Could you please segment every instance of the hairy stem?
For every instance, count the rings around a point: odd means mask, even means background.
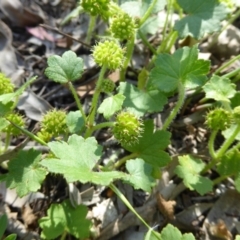
[[[116,169],[123,165],[126,161],[134,158],[138,156],[138,154],[136,153],[132,153],[118,160],[114,165],[114,169]]]
[[[132,55],[134,48],[135,35],[134,35],[130,38],[132,39],[129,39],[126,48],[127,46],[126,55],[126,56],[124,60],[123,65],[120,71],[120,81],[125,81],[125,77],[127,68],[131,58],[132,58]]]
[[[23,133],[35,141],[41,144],[42,145],[48,146],[47,145],[47,143],[32,133],[25,129],[17,125],[11,121],[6,118],[6,120],[10,122],[13,126],[17,128]]]
[[[80,110],[81,113],[85,123],[86,123],[86,116],[85,114],[82,106],[78,96],[74,87],[72,84],[73,83],[69,81],[68,84],[69,87],[71,92],[72,92],[74,99],[77,105],[79,110]]]
[[[93,132],[100,129],[109,127],[113,127],[114,126],[114,122],[105,122],[98,124],[92,127],[90,131],[89,132],[90,135],[88,136],[91,136]]]
[[[96,22],[96,16],[90,16],[90,18],[87,34],[86,39],[86,43],[89,44],[90,44],[91,38],[92,38],[92,34],[94,30]]]
[[[239,124],[234,131],[230,137],[225,140],[225,141],[218,151],[216,155],[216,158],[219,159],[223,156],[232,143],[234,142],[236,137],[240,131],[240,124]]]
[[[150,5],[149,7],[142,18],[141,19],[139,24],[139,28],[142,26],[149,17],[151,14],[157,2],[157,0],[153,0]]]
[[[176,116],[178,112],[182,106],[184,102],[185,96],[185,90],[184,86],[181,81],[182,80],[179,80],[178,85],[178,94],[179,92],[178,100],[175,106],[171,112],[171,113],[165,121],[163,125],[163,128],[161,129],[165,130],[169,127],[172,121]]]
[[[94,94],[92,99],[92,103],[89,116],[88,115],[88,119],[87,126],[88,128],[86,132],[85,137],[86,138],[90,136],[91,136],[93,126],[95,118],[97,108],[98,104],[98,100],[101,92],[101,88],[102,82],[104,78],[104,75],[107,69],[106,65],[103,65],[101,69],[97,83]]]
[[[151,230],[154,235],[155,235],[156,239],[158,239],[158,238],[157,234],[153,231],[152,230],[152,229],[145,221],[135,210],[127,199],[116,186],[112,183],[111,183],[109,187],[113,190],[113,191],[123,202],[129,209],[132,213],[136,215],[139,220],[147,227],[147,229]]]

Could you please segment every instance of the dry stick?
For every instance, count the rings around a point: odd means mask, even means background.
[[[64,33],[57,28],[55,28],[45,24],[40,24],[40,26],[47,29],[58,33],[66,37],[70,38],[75,41],[80,43],[85,46],[89,48],[90,48],[92,47],[88,44],[80,40],[75,38],[68,34]]]

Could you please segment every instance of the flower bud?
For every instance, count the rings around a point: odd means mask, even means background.
[[[121,144],[126,145],[131,145],[137,143],[143,131],[143,127],[142,121],[137,118],[133,113],[127,112],[122,112],[117,115],[116,120],[114,126],[112,130],[114,136]]]
[[[213,130],[220,130],[222,131],[226,129],[231,126],[232,120],[232,116],[231,112],[225,110],[221,108],[217,108],[209,112],[206,117],[206,123],[209,128]]]
[[[123,50],[117,42],[107,40],[103,42],[99,42],[95,47],[94,45],[93,53],[93,57],[96,63],[100,65],[101,66],[105,65],[108,68],[112,70],[114,70],[120,68],[122,64],[124,57],[124,52]]]

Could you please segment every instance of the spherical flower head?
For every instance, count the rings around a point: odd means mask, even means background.
[[[120,68],[122,64],[124,57],[124,51],[117,42],[107,40],[103,42],[100,42],[94,47],[93,52],[93,57],[96,63],[100,65],[101,66],[105,65],[108,69],[114,70]]]
[[[109,7],[110,0],[82,0],[81,3],[81,5],[85,11],[89,13],[91,16],[95,16],[99,15],[105,20],[107,20],[110,14]]]
[[[240,106],[238,106],[234,108],[233,111],[233,118],[235,122],[235,123],[240,124]]]
[[[112,80],[108,79],[104,79],[102,82],[101,89],[102,92],[107,93],[111,93],[113,92],[115,88],[115,84]]]
[[[217,108],[209,112],[206,117],[206,123],[209,128],[213,130],[220,130],[222,131],[226,129],[231,126],[232,120],[232,116],[231,112],[225,110],[221,108]]]
[[[45,130],[47,129],[42,128],[37,134],[37,136],[45,142],[47,143],[54,137],[53,134],[52,134],[47,131]]]
[[[143,131],[143,127],[142,121],[138,119],[139,118],[132,113],[128,112],[122,112],[117,115],[116,120],[114,126],[112,130],[114,136],[117,140],[119,142],[123,145],[132,145],[138,142],[139,138],[141,135]]]
[[[44,134],[45,134],[45,132],[49,133],[52,137],[56,137],[67,132],[66,116],[66,112],[62,110],[58,110],[54,109],[54,110],[48,112],[44,115],[42,120],[41,123],[41,127]]]
[[[6,77],[3,73],[0,73],[0,95],[6,94],[8,93],[12,93],[14,90],[14,85],[12,84],[10,79]]]
[[[22,115],[21,115],[17,113],[11,113],[7,115],[6,118],[12,122],[20,127],[24,128],[25,124],[25,122]],[[11,123],[6,127],[2,130],[2,131],[10,134],[14,136],[19,136],[22,132],[12,124]]]
[[[117,38],[121,40],[130,39],[135,33],[135,25],[133,20],[128,14],[123,12],[123,13],[118,14],[115,16],[114,16],[111,24],[109,29],[113,36],[113,37]]]

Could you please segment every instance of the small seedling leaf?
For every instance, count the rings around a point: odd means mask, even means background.
[[[235,95],[236,92],[235,87],[236,87],[235,84],[231,83],[231,81],[227,78],[221,77],[214,75],[210,80],[210,81],[203,86],[203,89],[206,94],[206,98],[213,99],[217,101],[228,102],[229,104],[231,98]]]
[[[46,76],[50,79],[56,82],[62,83],[66,83],[69,81],[73,81],[78,79],[82,76],[83,68],[83,62],[82,58],[78,57],[77,56],[73,51],[66,51],[61,57],[57,55],[50,56],[47,61],[48,65],[48,66],[45,71]]]
[[[129,177],[126,182],[130,184],[136,189],[141,189],[147,192],[149,192],[151,191],[151,187],[153,186],[155,182],[153,178],[151,176],[152,170],[152,166],[146,163],[144,160],[138,158],[133,160],[128,160],[126,164],[126,168],[129,173]]]
[[[80,111],[76,111],[74,112],[72,111],[67,114],[66,121],[68,128],[71,134],[72,133],[77,133],[81,130],[84,125],[84,120]]]
[[[101,104],[98,109],[98,112],[103,114],[104,116],[104,118],[109,119],[112,115],[121,110],[125,97],[124,95],[120,93],[113,96],[111,96],[105,99]]]
[[[180,178],[182,178],[185,185],[187,187],[191,190],[195,190],[202,195],[212,190],[213,184],[211,180],[207,178],[200,175],[200,173],[204,168],[205,164],[202,160],[193,158],[192,156],[188,155],[184,156],[179,157],[179,163],[180,165],[176,167],[175,172]]]

